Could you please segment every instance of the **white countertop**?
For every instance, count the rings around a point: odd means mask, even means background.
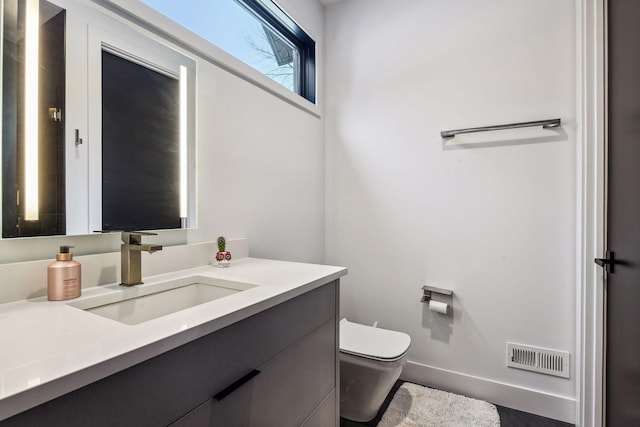
[[[233,260],[230,268],[206,266],[145,278],[143,286],[194,275],[207,276],[259,285],[245,291],[135,325],[128,325],[87,312],[69,305],[83,299],[123,291],[118,284],[83,289],[82,297],[67,301],[51,302],[44,297],[8,303],[0,305],[0,420],[4,419],[30,408],[208,334],[336,279],[348,273],[346,268],[330,266],[248,258]]]

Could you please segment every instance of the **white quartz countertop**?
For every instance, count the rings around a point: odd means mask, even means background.
[[[0,421],[11,416],[208,334],[313,289],[337,279],[347,273],[347,268],[340,267],[249,258],[232,261],[230,268],[206,266],[144,278],[145,285],[196,275],[259,285],[241,292],[135,325],[128,325],[87,312],[69,305],[92,297],[124,291],[116,284],[84,288],[81,297],[69,301],[52,302],[43,297],[8,303],[0,305]]]

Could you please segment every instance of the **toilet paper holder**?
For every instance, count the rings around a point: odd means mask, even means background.
[[[426,285],[422,287],[423,293],[421,300],[422,303],[429,303],[432,297],[432,293],[435,293],[443,295],[449,296],[453,295],[453,291],[451,290],[435,287]]]

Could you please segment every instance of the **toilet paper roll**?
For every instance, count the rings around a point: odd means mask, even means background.
[[[443,302],[438,301],[430,300],[428,306],[430,311],[446,314],[448,310],[449,305]]]

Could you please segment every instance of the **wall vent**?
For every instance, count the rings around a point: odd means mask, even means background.
[[[570,353],[546,349],[538,347],[524,345],[507,342],[507,366],[509,367],[527,370],[565,378],[569,378],[570,357]]]

